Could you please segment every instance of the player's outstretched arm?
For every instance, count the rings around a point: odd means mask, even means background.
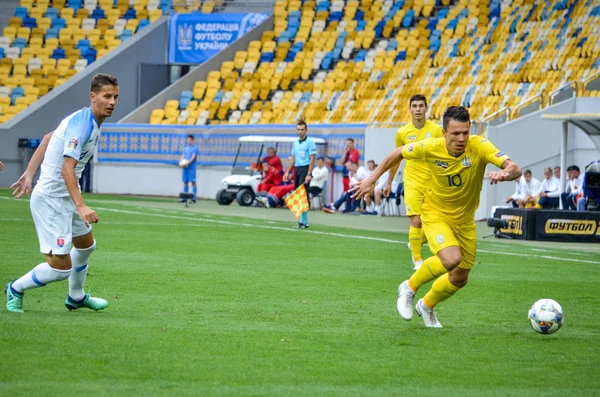
[[[68,156],[64,156],[62,171],[62,175],[65,181],[66,187],[79,215],[87,226],[91,223],[98,223],[98,218],[95,212],[86,205],[79,189],[78,180],[75,172],[75,168],[78,161],[74,158]]]
[[[488,175],[491,184],[495,184],[499,182],[508,181],[512,181],[518,178],[522,175],[521,168],[515,163],[510,160],[506,160],[502,165],[502,171],[489,172]]]
[[[370,176],[360,182],[349,190],[353,198],[360,198],[373,192],[376,181],[388,170],[399,165],[403,158],[402,155],[403,146],[397,148],[389,154],[384,159],[373,172]]]
[[[32,179],[43,160],[50,140],[55,131],[52,131],[44,136],[41,142],[31,159],[26,170],[20,178],[16,182],[12,184],[10,188],[13,189],[13,195],[16,199],[20,199],[22,196],[30,193],[32,186]]]

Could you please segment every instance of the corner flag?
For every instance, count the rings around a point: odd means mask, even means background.
[[[299,218],[301,214],[309,210],[309,203],[308,203],[306,190],[304,184],[303,184],[298,188],[285,199],[285,202],[287,206],[297,219]]]

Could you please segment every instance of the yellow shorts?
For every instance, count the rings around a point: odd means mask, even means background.
[[[458,267],[465,269],[471,269],[474,263],[476,252],[476,227],[474,222],[466,225],[457,223],[449,220],[442,216],[434,214],[435,215],[422,215],[421,219],[431,252],[435,255],[444,248],[451,246],[457,246],[461,248],[462,260]]]
[[[404,198],[406,206],[407,216],[421,215],[421,207],[425,193],[426,189],[411,183],[405,182],[404,189]]]

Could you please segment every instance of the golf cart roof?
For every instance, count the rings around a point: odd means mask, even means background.
[[[243,136],[239,138],[239,142],[263,143],[267,142],[280,143],[292,143],[298,139],[297,137],[289,136],[275,136],[253,135]],[[311,136],[311,139],[317,144],[326,144],[326,140],[322,138],[316,137]]]

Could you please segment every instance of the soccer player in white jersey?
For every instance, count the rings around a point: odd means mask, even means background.
[[[86,205],[80,191],[78,181],[84,168],[94,153],[98,143],[100,132],[100,126],[105,119],[111,116],[118,101],[119,89],[116,78],[106,74],[98,74],[91,80],[90,107],[79,110],[65,118],[53,133],[46,136],[40,148],[42,150],[47,146],[45,153],[36,154],[26,172],[13,186],[17,198],[27,193],[31,186],[31,170],[35,171],[42,157],[41,174],[38,182],[32,193],[30,206],[40,245],[40,252],[45,255],[45,261],[20,278],[8,283],[5,289],[7,300],[6,306],[9,312],[22,312],[23,297],[26,290],[45,286],[49,283],[68,279],[69,291],[65,304],[69,310],[84,308],[100,310],[108,306],[107,300],[89,296],[83,289],[88,267],[88,259],[97,246],[93,237],[91,223],[99,222],[97,214]]]

